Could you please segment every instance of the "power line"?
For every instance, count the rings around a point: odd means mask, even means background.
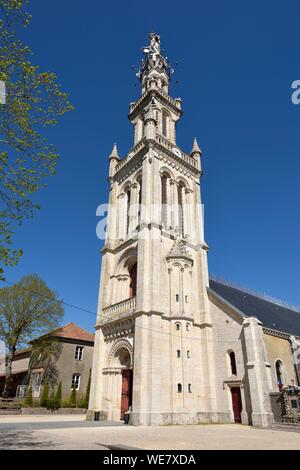
[[[180,338],[190,340],[194,340],[199,342],[212,343],[232,344],[234,342],[239,342],[239,340],[224,341],[220,341],[215,339],[211,340],[205,340],[201,338],[185,335],[178,334],[178,335],[171,332],[167,332],[156,330],[152,328],[135,325],[135,328],[138,328],[146,330],[176,338]],[[1,281],[6,283],[12,286],[18,287],[35,295],[42,297],[49,300],[53,300],[52,298],[38,292],[19,285],[19,284],[14,283],[7,280],[2,279]],[[91,315],[97,318],[97,317],[101,318],[101,315],[87,309],[65,302],[62,300],[58,300],[57,302],[72,308],[82,311]],[[178,321],[182,321],[179,318]],[[114,319],[117,320],[119,319]]]
[[[44,298],[50,300],[54,300],[50,297],[45,295],[38,292],[24,287],[18,284],[5,280],[2,279],[1,281],[13,286],[20,288],[29,292],[35,295],[37,295]],[[84,308],[77,306],[73,304],[68,303],[62,300],[58,300],[57,302],[69,307],[94,315],[96,315],[95,312],[93,312]]]

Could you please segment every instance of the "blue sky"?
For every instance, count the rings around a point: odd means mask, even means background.
[[[300,306],[299,202],[300,144],[300,107],[291,103],[291,83],[300,77],[299,44],[299,1],[187,1],[140,2],[135,0],[107,2],[70,0],[31,0],[32,24],[23,37],[35,53],[33,60],[43,69],[55,71],[76,108],[74,112],[65,116],[57,127],[48,132],[48,137],[57,147],[61,155],[56,176],[48,180],[48,186],[37,198],[43,207],[33,220],[27,221],[17,232],[14,242],[25,250],[18,266],[6,271],[7,280],[15,282],[24,274],[36,272],[67,302],[91,311],[96,310],[100,269],[100,242],[96,237],[96,207],[107,200],[107,187],[108,156],[115,140],[123,156],[133,143],[133,133],[127,117],[129,103],[139,96],[140,90],[131,65],[138,66],[141,59],[141,47],[147,45],[147,34],[153,30],[161,35],[162,46],[172,63],[178,61],[170,95],[183,98],[184,115],[178,127],[178,144],[188,152],[195,135],[203,151],[202,197],[205,204],[205,226],[206,240],[210,247],[209,258],[210,272],[260,292],[264,292]],[[91,330],[95,322],[94,315],[66,307],[64,321],[73,321]]]

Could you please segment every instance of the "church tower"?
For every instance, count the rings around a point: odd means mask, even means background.
[[[153,33],[149,36],[150,45],[144,48],[144,57],[138,75],[141,85],[141,97],[130,105],[129,118],[134,130],[134,143],[127,155],[120,159],[116,143],[109,158],[109,210],[105,244],[102,250],[102,260],[91,389],[88,417],[92,418],[99,411],[101,419],[116,420],[122,419],[126,411],[130,410],[130,423],[137,425],[154,425],[215,421],[216,403],[212,332],[207,291],[208,284],[207,249],[204,239],[200,190],[201,162],[201,151],[195,138],[190,154],[185,152],[176,144],[177,125],[182,115],[182,103],[180,98],[172,98],[169,94],[169,85],[172,71],[160,48],[160,37]]]

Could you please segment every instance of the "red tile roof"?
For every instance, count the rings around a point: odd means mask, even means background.
[[[16,351],[15,350],[14,357],[20,355],[28,353],[29,355],[31,352],[31,347],[26,348],[20,349]]]
[[[91,333],[79,327],[79,326],[72,322],[71,322],[55,330],[51,333],[53,336],[58,337],[85,341],[94,342],[94,334]]]

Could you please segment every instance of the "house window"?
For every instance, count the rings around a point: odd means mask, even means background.
[[[182,393],[182,385],[183,384],[179,383],[177,385],[177,391],[178,393]]]
[[[188,393],[192,393],[192,388],[191,384],[188,384]]]
[[[176,294],[176,302],[179,302],[179,294]]]
[[[180,350],[177,350],[177,358],[180,358],[181,355]]]
[[[291,407],[294,409],[298,409],[298,405],[297,400],[291,400]]]
[[[191,351],[187,350],[187,358],[190,358],[190,352]]]
[[[80,346],[76,346],[75,353],[75,358],[76,360],[80,360],[80,362],[83,358],[84,347]]]
[[[72,379],[71,389],[75,388],[77,391],[80,389],[80,374],[73,374]]]
[[[179,331],[180,329],[180,323],[176,323],[176,330]]]
[[[185,295],[185,303],[188,303],[188,297],[189,296]]]

